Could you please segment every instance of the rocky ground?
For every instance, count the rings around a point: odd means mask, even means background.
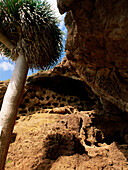
[[[101,129],[95,126],[93,121],[97,114],[93,111],[79,111],[72,108],[56,108],[57,112],[50,110],[50,113],[48,110],[44,112],[40,111],[28,116],[21,116],[19,120],[17,120],[14,130],[12,142],[10,146],[8,155],[6,163],[6,170],[70,170],[83,170],[88,169],[92,170],[97,169],[103,169],[128,170],[128,144],[121,143],[115,139],[110,135],[110,139],[106,139]],[[116,128],[114,127],[109,128],[110,124],[107,124],[108,130]],[[68,109],[71,110],[69,114]]]

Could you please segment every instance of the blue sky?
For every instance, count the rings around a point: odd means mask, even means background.
[[[7,60],[9,59],[5,57],[0,55],[0,80],[2,81],[10,79],[12,75],[15,64],[15,62],[14,64],[11,60]],[[59,17],[61,21],[59,27],[65,34],[63,43],[65,47],[66,36],[67,34],[67,30],[64,23],[64,19],[65,13],[64,15],[60,15],[58,10],[57,7],[56,0],[47,0],[51,5],[53,10],[55,11],[55,15]],[[31,75],[33,72],[31,70],[29,70],[28,75]],[[65,52],[63,52],[61,58],[63,58],[65,56]],[[34,72],[37,72],[36,69]]]

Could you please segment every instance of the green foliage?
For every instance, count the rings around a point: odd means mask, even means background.
[[[13,161],[9,159],[5,161],[7,162],[4,164],[8,165],[7,164],[12,162]]]
[[[62,33],[60,29],[58,28],[58,24],[59,22],[57,18],[53,16],[53,12],[51,11],[50,6],[46,0],[42,1],[32,0],[2,0],[0,3],[0,27],[5,35],[6,35],[15,46],[15,48],[12,52],[12,56],[10,51],[1,43],[0,44],[0,50],[5,56],[10,57],[10,55],[12,60],[16,60],[17,59],[13,57],[15,52],[20,53],[18,52],[23,52],[25,56],[30,68],[43,69],[44,69],[48,68],[56,63],[59,58],[60,55],[62,50]]]

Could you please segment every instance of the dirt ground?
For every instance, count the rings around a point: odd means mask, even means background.
[[[80,134],[81,129],[81,125],[79,123],[79,116],[71,114],[57,114],[47,113],[39,112],[41,113],[36,113],[32,115],[26,116],[21,117],[17,122],[14,128],[14,131],[7,158],[5,170],[87,170],[102,170],[100,169],[109,170],[128,170],[128,144],[122,144],[120,145],[114,141],[108,145],[108,144],[104,143],[98,144],[98,146],[93,145],[89,146],[89,145],[82,144],[82,138]],[[74,120],[75,125],[72,126],[72,123],[69,123],[69,120]]]

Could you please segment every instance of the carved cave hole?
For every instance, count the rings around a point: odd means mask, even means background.
[[[51,105],[50,101],[49,103],[47,103],[48,106],[52,106]]]
[[[57,100],[60,100],[61,98],[62,97],[57,97]]]
[[[46,158],[53,160],[56,160],[58,157],[66,155],[66,156],[68,155],[72,155],[76,153],[81,154],[85,153],[85,148],[81,145],[80,141],[81,140],[77,138],[74,134],[66,132],[62,133],[64,134],[57,133],[55,134],[51,134],[47,136],[44,144],[46,153]]]
[[[23,114],[27,113],[27,110],[25,109],[23,109],[18,112],[23,115]]]
[[[33,90],[29,88],[28,91],[29,92],[31,93]]]
[[[66,101],[66,98],[62,98],[62,101]]]
[[[103,143],[103,136],[101,131],[97,131],[96,135],[96,139],[97,143]]]
[[[31,107],[27,110],[30,112],[36,111],[35,110],[35,108],[34,107]]]
[[[78,102],[78,99],[76,98],[72,101],[74,102]]]
[[[24,103],[29,103],[29,99],[25,99]]]
[[[80,103],[80,107],[81,105],[84,109],[84,103]]]
[[[69,98],[67,101],[69,104],[72,103],[72,102]]]
[[[46,94],[46,92],[47,91],[43,90],[43,94]]]
[[[82,111],[84,111],[84,108],[80,107],[77,108],[79,112]]]
[[[35,94],[33,94],[33,96],[32,94],[30,98],[33,99],[35,98]]]
[[[44,97],[40,97],[40,100],[44,100]]]
[[[21,103],[19,107],[23,109],[25,109],[26,105],[22,104]]]
[[[16,120],[19,120],[20,118],[20,116],[17,116]]]
[[[51,98],[48,96],[47,95],[46,100],[49,100]]]
[[[17,133],[12,133],[12,138],[10,143],[14,143],[16,139]]]
[[[58,103],[53,103],[52,105],[56,107],[58,106]]]
[[[64,104],[60,104],[60,107],[64,107]]]
[[[55,99],[56,98],[55,95],[52,95],[52,98]]]
[[[45,106],[44,108],[43,106],[43,109],[47,109],[49,108]]]
[[[119,143],[120,144],[125,143],[123,138],[121,137],[120,132],[121,131],[118,131],[114,132],[115,133],[111,136],[107,136],[109,135],[105,136],[104,141],[106,143],[110,145],[113,141],[115,141]]]

